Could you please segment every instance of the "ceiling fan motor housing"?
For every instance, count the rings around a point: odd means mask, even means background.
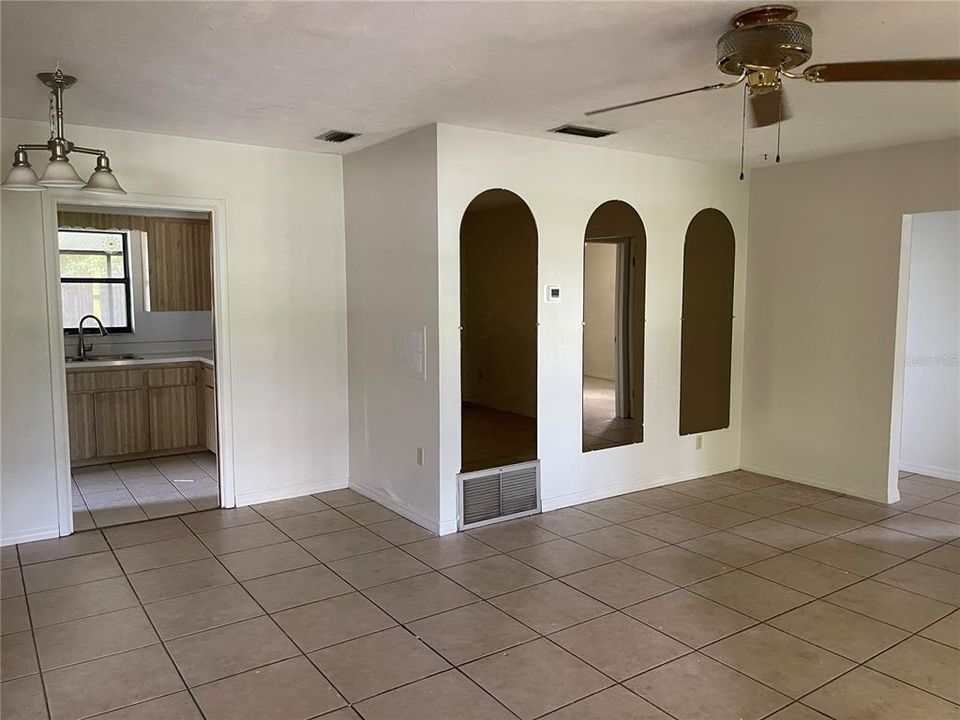
[[[722,72],[732,75],[740,75],[745,71],[764,69],[790,70],[808,61],[812,54],[812,29],[806,24],[795,20],[797,10],[787,5],[767,5],[748,10],[738,14],[731,21],[732,28],[719,39],[717,45],[717,66]]]

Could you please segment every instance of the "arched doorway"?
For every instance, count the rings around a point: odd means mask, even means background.
[[[462,473],[536,460],[537,454],[536,416],[537,412],[537,326],[538,292],[537,264],[538,242],[536,223],[528,206],[517,194],[506,190],[492,189],[475,196],[464,213],[460,226]]]
[[[632,206],[620,200],[611,200],[600,205],[592,214],[586,226],[584,241],[582,428],[582,448],[584,452],[641,442],[643,438],[643,388],[646,246],[645,230],[640,216]]]

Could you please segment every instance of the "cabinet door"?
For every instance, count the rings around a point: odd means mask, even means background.
[[[67,401],[70,457],[71,462],[94,458],[97,454],[96,423],[94,409],[94,396],[90,394],[67,394]]]
[[[196,385],[153,388],[149,389],[150,446],[151,450],[163,450],[193,447],[199,445],[199,422]]]
[[[218,443],[216,411],[216,395],[214,389],[208,386],[204,386],[205,431],[206,447],[210,452],[217,453]]]
[[[97,457],[108,457],[143,452],[149,449],[150,439],[147,409],[147,395],[145,390],[138,389],[97,393],[94,397],[94,404],[96,424]]]

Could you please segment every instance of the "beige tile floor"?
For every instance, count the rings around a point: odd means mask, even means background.
[[[481,720],[507,718],[566,720],[945,720],[960,717],[960,495],[953,483],[917,476],[903,478],[903,501],[890,508],[746,472],[734,472],[600,501],[440,539],[348,489],[241,509],[212,511],[108,528],[2,549],[2,718],[207,720]]]
[[[616,418],[615,386],[613,381],[584,375],[582,390],[582,407],[583,419],[582,446],[584,451],[596,450],[628,444],[638,441],[640,429],[636,420]]]
[[[207,451],[152,459],[77,468],[72,471],[72,499],[75,530],[85,530],[97,527],[106,527],[212,509],[220,506],[216,455]]]

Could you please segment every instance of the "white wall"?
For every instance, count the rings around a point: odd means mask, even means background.
[[[440,379],[440,529],[446,533],[456,528],[456,476],[460,466],[459,230],[460,217],[472,198],[488,188],[503,188],[518,193],[528,204],[538,225],[540,278],[538,366],[539,385],[538,432],[544,509],[550,509],[663,483],[736,468],[739,464],[742,322],[747,231],[748,182],[738,182],[736,169],[445,125],[438,126],[439,207]],[[597,206],[610,199],[622,199],[638,210],[647,232],[647,303],[644,443],[584,454],[581,450],[581,421],[583,240],[586,223]],[[707,207],[717,207],[729,217],[738,238],[731,427],[705,436],[701,452],[694,449],[695,437],[678,437],[679,366],[682,253],[685,228],[696,212]],[[543,286],[561,285],[561,303],[543,303]]]
[[[437,343],[437,186],[436,127],[428,126],[347,156],[344,160],[348,308],[350,433],[350,485],[426,527],[437,529],[439,504],[438,449],[439,437]],[[425,377],[416,377],[393,352],[395,344],[406,348],[404,339],[425,329]],[[424,448],[424,465],[416,464],[416,447]]]
[[[616,372],[616,356],[615,337],[616,333],[617,245],[612,243],[587,243],[584,247],[584,326],[583,375],[614,381]]]
[[[230,348],[225,348],[232,376],[236,498],[239,505],[347,486],[348,468],[346,327],[342,171],[340,157],[130,132],[68,126],[68,136],[80,145],[106,148],[120,180],[130,192],[226,200],[227,262],[221,271],[229,297]],[[0,339],[2,346],[3,455],[0,470],[3,544],[54,532],[56,518],[47,311],[42,293],[45,280],[40,239],[41,217],[39,197],[4,191],[2,196],[3,226],[2,250],[3,288]],[[45,141],[46,123],[2,120],[2,157],[10,158],[16,143]],[[90,171],[82,158],[76,161],[85,173]]]
[[[896,468],[891,466],[891,432],[902,215],[960,208],[960,140],[955,139],[866,152],[757,170],[751,177],[749,275],[747,294],[742,466],[877,501],[897,500]]]
[[[47,316],[47,294],[44,278],[44,240],[41,223],[41,199],[38,193],[16,193],[4,191],[0,195],[2,202],[0,241],[0,544],[55,536],[59,533],[54,422],[51,407],[53,395]]]
[[[900,457],[900,469],[960,481],[960,212],[919,213],[911,218],[909,283]]]

